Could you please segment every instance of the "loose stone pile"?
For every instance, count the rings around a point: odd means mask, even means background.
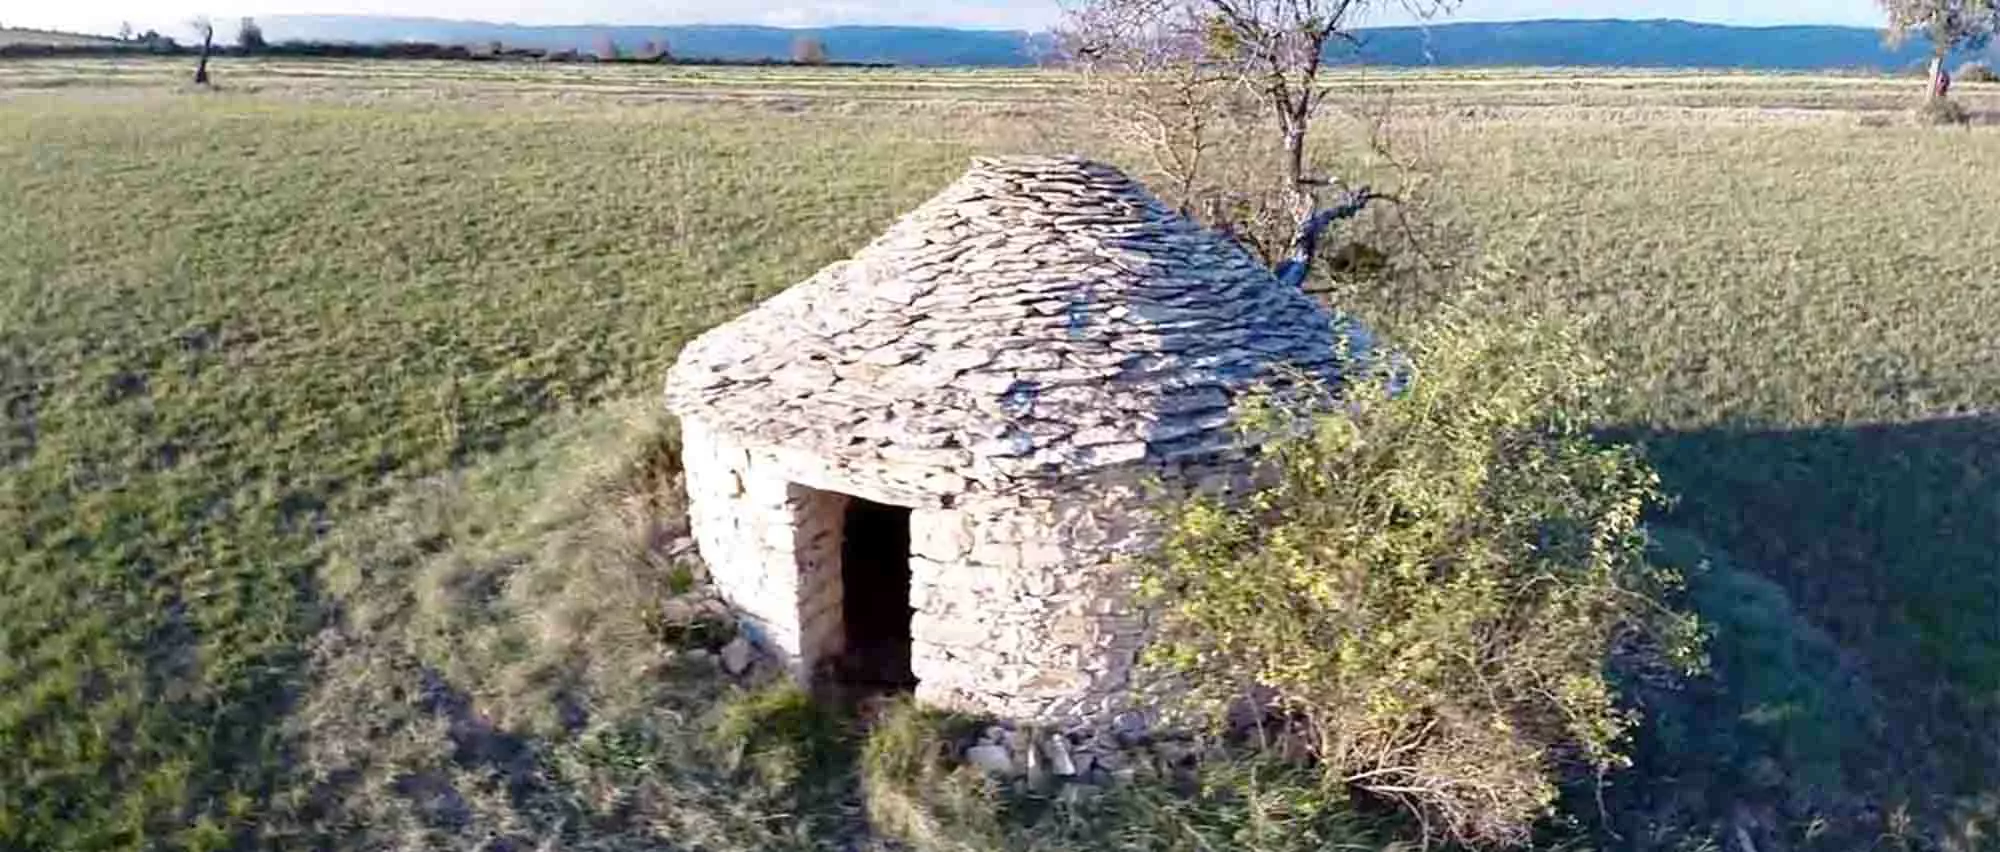
[[[1143,779],[1189,779],[1218,743],[1206,743],[1191,736],[1150,732],[1136,718],[1126,717],[1101,726],[1021,726],[1004,722],[991,725],[956,747],[957,762],[1007,783],[1019,784],[1046,792],[1057,788],[1067,795],[1090,795],[1093,790]]]
[[[989,158],[861,251],[690,344],[668,377],[668,404],[681,417],[693,530],[720,589],[744,613],[756,641],[803,673],[842,653],[841,512],[854,497],[910,509],[913,664],[919,700],[1014,718],[1107,718],[1118,710],[1145,627],[1118,565],[1154,545],[1152,481],[1173,489],[1228,489],[1248,472],[1230,408],[1250,387],[1338,381],[1345,348],[1333,319],[1309,296],[1282,285],[1240,246],[1174,213],[1116,169],[1075,158]]]

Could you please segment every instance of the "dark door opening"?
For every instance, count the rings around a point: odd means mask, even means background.
[[[841,554],[842,618],[845,650],[838,674],[845,685],[869,691],[895,692],[913,690],[917,683],[912,671],[910,532],[911,510],[852,498],[845,509]]]

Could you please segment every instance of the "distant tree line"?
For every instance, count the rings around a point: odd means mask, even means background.
[[[423,59],[465,61],[500,61],[663,63],[711,66],[808,65],[838,67],[889,67],[893,63],[832,62],[823,40],[803,36],[793,43],[790,60],[775,58],[752,60],[678,57],[664,40],[646,40],[634,50],[627,50],[607,34],[600,37],[589,51],[507,46],[497,40],[476,45],[405,42],[368,43],[290,40],[271,44],[254,18],[244,16],[239,23],[234,47],[213,45],[214,25],[205,17],[192,19],[188,24],[203,39],[200,46],[185,45],[154,30],[136,32],[129,22],[121,24],[115,41],[86,44],[0,44],[0,58],[199,54],[205,59],[209,55],[347,58],[352,59]]]
[[[612,62],[635,64],[666,64],[712,66],[779,66],[802,65],[859,68],[893,67],[893,63],[836,61],[827,59],[824,46],[816,44],[807,49],[794,45],[794,57],[744,60],[678,56],[662,43],[648,42],[638,50],[626,51],[608,39],[601,40],[592,51],[505,46],[496,42],[472,46],[416,42],[364,43],[298,41],[264,42],[259,30],[254,44],[214,45],[210,51],[213,56],[264,56],[360,59],[424,59],[462,61]],[[136,55],[199,55],[200,46],[183,45],[175,39],[152,31],[134,34],[129,40],[86,45],[0,44],[0,58],[97,57]]]

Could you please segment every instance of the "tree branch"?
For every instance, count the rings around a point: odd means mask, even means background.
[[[1365,185],[1345,193],[1333,206],[1310,213],[1301,224],[1293,240],[1290,256],[1274,270],[1279,280],[1289,286],[1303,288],[1308,278],[1322,232],[1334,222],[1353,218],[1361,213],[1371,202],[1379,200],[1396,200],[1391,196],[1377,193]]]

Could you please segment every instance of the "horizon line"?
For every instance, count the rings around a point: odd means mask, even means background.
[[[1052,26],[1038,29],[967,27],[927,24],[870,23],[866,24],[789,25],[760,23],[698,23],[664,24],[589,22],[546,24],[422,15],[392,15],[357,13],[313,13],[309,12],[246,16],[262,20],[329,18],[364,19],[463,24],[530,29],[756,29],[807,32],[849,29],[888,29],[1010,34],[1033,34],[1051,32]],[[1638,18],[1608,17],[1596,18],[1539,17],[1515,19],[1449,20],[1402,24],[1375,25],[1356,27],[1354,32],[1430,29],[1465,26],[1619,23],[1630,24],[1670,24],[1740,30],[1771,30],[1811,28],[1880,31],[1885,28],[1841,23],[1737,24],[1666,17]],[[112,37],[108,34],[76,30],[6,27],[18,31],[94,37]]]

